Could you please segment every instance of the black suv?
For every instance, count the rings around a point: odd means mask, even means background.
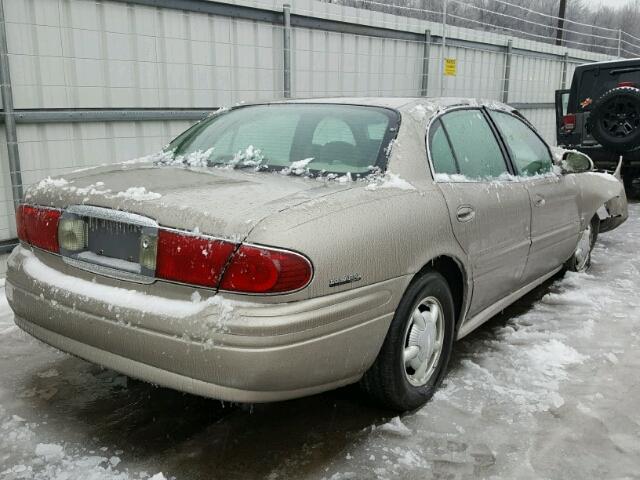
[[[623,158],[622,175],[628,195],[640,193],[640,59],[625,60],[592,63],[576,67],[573,77],[570,90],[557,90],[555,96],[557,132],[557,142],[559,146],[578,150],[589,155],[598,169],[615,170],[621,154]]]

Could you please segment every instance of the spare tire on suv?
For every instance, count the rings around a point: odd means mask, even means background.
[[[640,148],[640,89],[633,87],[624,86],[611,89],[604,94],[595,102],[590,114],[589,121],[592,136],[604,147],[619,153],[629,152]]]

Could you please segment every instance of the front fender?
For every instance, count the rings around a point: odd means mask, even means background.
[[[596,215],[600,220],[600,232],[605,232],[614,229],[628,219],[628,204],[623,184],[613,175],[601,172],[586,172],[576,175],[576,181],[579,187],[579,203],[581,219],[583,226]]]

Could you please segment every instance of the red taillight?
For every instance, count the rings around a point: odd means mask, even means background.
[[[230,256],[236,248],[236,244],[220,240],[179,233],[165,230],[159,230],[158,235],[156,270],[156,277],[168,280],[208,287],[217,287],[223,270]]]
[[[617,85],[617,87],[636,87],[636,84],[633,82],[625,81],[623,82],[619,82]]]
[[[574,130],[576,125],[576,115],[574,114],[568,114],[563,116],[563,127],[565,131],[569,131],[569,132]]]
[[[158,230],[155,270],[155,276],[160,279],[240,293],[252,293],[259,294],[291,292],[303,288],[310,282],[313,273],[311,264],[306,258],[298,253],[265,247],[238,244],[233,242],[162,229]],[[61,210],[20,204],[16,213],[17,232],[20,240],[36,247],[56,253],[60,251],[58,239],[58,227],[61,214]]]
[[[17,210],[16,215],[16,219],[17,231],[19,239],[29,244],[42,249],[57,253],[59,252],[58,235],[58,224],[61,212],[58,210],[27,205],[20,205]]]
[[[310,262],[304,257],[297,253],[255,246],[242,245],[234,255],[224,274],[220,287],[222,290],[246,293],[282,293],[294,291],[305,287],[312,278],[312,268]]]

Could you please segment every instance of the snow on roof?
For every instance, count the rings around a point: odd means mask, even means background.
[[[437,107],[446,108],[460,105],[479,106],[485,106],[496,109],[500,109],[513,110],[513,108],[501,102],[494,100],[458,97],[328,97],[324,98],[315,98],[287,100],[282,103],[318,103],[329,104],[334,103],[352,105],[364,105],[377,106],[405,110],[415,107],[417,105],[434,105]]]

